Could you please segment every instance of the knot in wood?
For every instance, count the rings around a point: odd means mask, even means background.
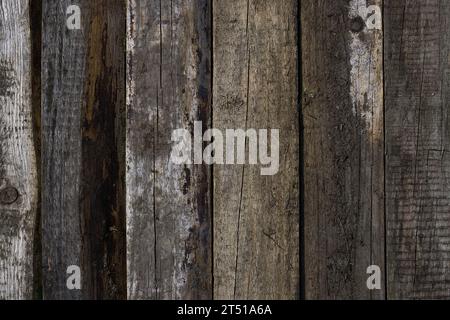
[[[0,204],[8,205],[12,204],[16,202],[19,196],[18,190],[12,187],[7,187],[0,190]]]
[[[358,17],[353,18],[350,23],[350,28],[352,32],[356,33],[360,32],[364,29],[365,23],[365,22],[360,16],[356,16]]]

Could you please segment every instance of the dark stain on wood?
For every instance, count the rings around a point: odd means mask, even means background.
[[[124,277],[126,265],[125,250],[125,236],[124,161],[123,156],[124,140],[122,136],[124,124],[122,116],[125,99],[124,83],[125,39],[125,7],[123,1],[90,1],[91,20],[88,28],[87,74],[85,94],[81,123],[82,144],[81,175],[81,190],[80,207],[82,212],[84,233],[83,246],[83,253],[87,266],[87,273],[84,279],[92,290],[91,296],[100,299],[117,299],[126,297],[126,281]]]
[[[32,115],[36,161],[38,165],[37,175],[38,185],[38,200],[33,246],[34,244],[33,271],[34,275],[33,290],[33,299],[42,299],[42,248],[41,237],[42,233],[41,214],[41,184],[42,180],[41,173],[41,88],[41,62],[42,40],[42,0],[30,0],[30,7],[31,40],[32,60]]]
[[[80,2],[82,30],[67,30],[65,9],[72,3],[65,1],[60,3],[44,0],[43,49],[42,129],[43,133],[43,276],[43,298],[48,299],[122,299],[126,297],[125,216],[124,166],[125,160],[124,144],[125,132],[124,122],[125,94],[125,2],[120,0],[108,1],[100,0]],[[71,265],[77,265],[81,268],[82,290],[68,290],[66,286],[67,267]]]
[[[14,70],[7,66],[11,65],[6,61],[0,61],[0,96],[11,96],[13,92],[11,90],[15,83],[15,77]]]

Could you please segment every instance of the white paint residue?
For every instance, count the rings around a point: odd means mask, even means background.
[[[352,101],[352,111],[355,116],[364,104],[364,95],[368,92],[370,72],[366,72],[370,58],[370,52],[365,43],[360,40],[360,34],[349,31],[351,39],[350,42],[350,63],[351,67],[350,78],[350,94]],[[366,0],[352,0],[350,3],[349,14],[349,18],[352,19],[359,16],[365,20],[365,15],[361,16],[361,8],[366,8],[367,6]],[[370,123],[370,115],[364,114],[366,115],[361,114],[361,117],[365,118],[367,123]],[[366,28],[360,32],[367,33]]]
[[[381,58],[382,50],[376,50],[383,45],[378,40],[378,34],[381,30],[370,30],[364,25],[364,29],[357,34],[349,30],[350,38],[350,63],[351,67],[350,76],[350,94],[352,101],[352,110],[354,115],[358,115],[367,125],[366,129],[371,130],[374,115],[372,106],[378,102],[378,92],[383,88],[379,88],[380,82],[376,68]],[[349,5],[349,20],[359,16],[365,21],[367,21],[368,9],[366,0],[352,0]]]

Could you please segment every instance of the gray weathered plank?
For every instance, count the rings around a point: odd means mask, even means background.
[[[381,6],[382,0],[359,0],[345,1],[323,0],[301,0],[303,101],[304,143],[304,224],[305,298],[310,299],[378,299],[384,297],[384,163],[383,108],[382,31],[378,29],[369,30],[365,24],[365,14],[360,10],[370,5]],[[381,267],[382,290],[369,291],[366,285],[367,276],[366,271],[371,264]]]
[[[294,299],[299,297],[299,136],[297,65],[297,1],[244,0],[218,1],[213,6],[214,43],[213,48],[214,65],[213,88],[213,127],[223,132],[227,129],[280,129],[279,172],[272,176],[261,176],[261,165],[214,165],[214,299]]]
[[[33,113],[31,99],[32,92],[31,71],[31,62],[30,15],[29,1],[21,0],[0,0],[0,7],[0,299],[31,299],[33,290],[33,240],[38,199],[38,189],[36,159],[33,132]]]
[[[42,197],[43,299],[101,299],[125,297],[125,223],[123,183],[124,161],[119,161],[124,154],[124,141],[120,140],[125,99],[125,71],[125,2],[118,0],[83,0],[77,2],[81,10],[81,30],[69,30],[66,26],[66,11],[72,1],[43,0],[42,100]],[[67,268],[73,264],[81,268],[81,290],[69,290],[66,286]]]
[[[387,224],[388,299],[450,299],[450,266],[449,262],[450,236],[450,164],[449,115],[450,76],[450,3],[445,0],[386,0],[385,17],[386,47],[385,51],[386,99],[386,150],[387,154],[386,173],[387,201],[386,206]]]
[[[186,129],[193,133],[195,121],[202,121],[204,129],[210,126],[210,77],[211,69],[210,28],[210,0],[175,0],[171,1],[149,0],[129,0],[127,12],[127,124],[126,155],[127,171],[126,175],[127,189],[127,259],[128,299],[206,299],[212,296],[211,251],[210,181],[208,167],[201,165],[175,165],[170,159],[173,144],[171,140],[173,130]]]

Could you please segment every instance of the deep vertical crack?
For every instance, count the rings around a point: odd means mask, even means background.
[[[237,236],[236,243],[236,253],[235,268],[234,291],[234,299],[236,299],[237,279],[237,275],[239,252],[240,225],[241,215],[241,209],[242,205],[243,191],[245,171],[245,164],[243,164],[242,171],[241,179],[240,196],[238,214]],[[247,131],[248,123],[249,95],[250,93],[250,59],[249,36],[249,16],[250,0],[247,0],[247,6],[246,29],[246,35],[247,55],[248,53],[247,60],[247,87],[246,108],[245,127],[245,131]],[[245,141],[245,152],[247,151],[248,145],[248,139],[246,136]]]

